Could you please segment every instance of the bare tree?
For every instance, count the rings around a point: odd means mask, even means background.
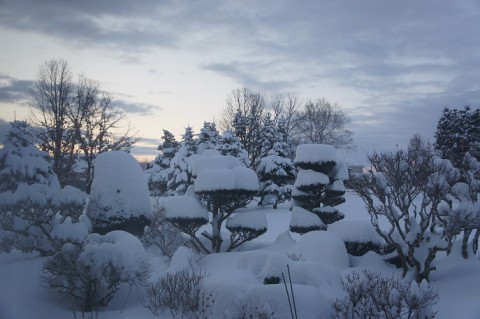
[[[32,106],[34,110],[39,111],[34,113],[34,122],[39,127],[38,136],[41,149],[49,153],[53,161],[53,167],[62,185],[72,183],[74,167],[79,153],[83,153],[87,166],[85,171],[87,190],[90,186],[92,178],[93,161],[97,154],[111,150],[128,149],[138,140],[129,126],[117,135],[116,133],[125,119],[126,115],[121,108],[113,104],[110,96],[102,91],[98,82],[83,76],[79,77],[78,82],[74,82],[67,61],[52,59],[40,66],[39,78],[36,84],[35,102]]]
[[[75,144],[73,131],[69,125],[68,114],[68,110],[71,104],[71,96],[74,89],[74,85],[70,68],[66,60],[59,59],[57,60],[53,59],[45,62],[39,68],[38,80],[36,86],[35,103],[31,106],[39,112],[34,114],[34,123],[41,128],[38,133],[40,148],[51,155],[53,162],[53,168],[56,173],[62,185],[64,185],[68,176],[74,165]]]
[[[135,143],[139,140],[132,131],[129,125],[120,135],[115,135],[115,131],[119,128],[126,115],[121,108],[113,104],[110,96],[101,90],[98,82],[81,75],[78,82],[74,101],[68,111],[68,117],[72,124],[75,134],[76,142],[83,155],[87,165],[85,173],[87,192],[89,192],[93,176],[93,162],[96,156],[100,153],[113,150],[128,150]]]
[[[269,107],[273,114],[273,119],[276,124],[280,119],[283,119],[285,128],[285,132],[288,138],[294,138],[293,133],[298,130],[297,127],[299,122],[296,119],[299,109],[302,103],[298,96],[293,94],[286,94],[278,93],[280,94],[275,94],[270,97]]]
[[[294,134],[300,138],[303,143],[311,143],[326,144],[334,146],[338,148],[353,148],[352,131],[346,129],[351,120],[341,108],[338,103],[333,104],[324,98],[314,102],[309,101],[304,105],[304,110],[297,113],[295,129]]]

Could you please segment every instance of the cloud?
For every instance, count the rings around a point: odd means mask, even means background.
[[[0,75],[0,103],[13,103],[21,105],[26,105],[29,100],[31,100],[35,81],[25,80],[20,80],[4,75]]]
[[[162,109],[158,106],[144,103],[139,103],[125,100],[121,99],[113,99],[113,104],[118,106],[125,110],[125,112],[130,113],[132,113],[142,115],[150,115],[152,114],[154,110],[158,110]]]

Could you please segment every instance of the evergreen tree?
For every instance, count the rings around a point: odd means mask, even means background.
[[[201,129],[196,142],[197,144],[197,148],[196,153],[201,155],[205,149],[215,149],[219,142],[220,136],[219,138],[219,133],[214,122],[204,122],[203,126]]]
[[[287,137],[281,129],[281,125],[275,125],[270,116],[266,116],[263,123],[260,143],[261,147],[260,156],[257,166],[257,171],[260,181],[260,193],[261,199],[258,205],[273,205],[274,208],[277,208],[277,204],[289,199],[291,194],[291,185],[295,178],[295,167],[289,155],[291,149],[287,143]]]
[[[295,163],[299,169],[292,192],[292,196],[294,200],[294,205],[302,209],[293,211],[290,226],[290,230],[294,232],[303,233],[313,230],[322,230],[326,229],[326,225],[345,218],[343,214],[334,207],[345,201],[344,197],[345,189],[343,182],[348,177],[343,163],[337,161],[335,148],[329,145],[317,144],[304,144],[297,147]],[[308,211],[318,216],[321,222],[316,221],[312,224],[312,219]],[[297,217],[296,211],[299,213]]]
[[[218,145],[217,146],[217,150],[223,155],[230,155],[239,159],[241,163],[242,163],[247,167],[249,167],[249,161],[248,154],[237,136],[230,130],[226,130],[221,137]]]
[[[17,121],[10,124],[11,128],[7,136],[3,147],[0,151],[0,251],[9,251],[13,249],[18,249],[25,252],[37,251],[44,255],[53,254],[58,247],[52,231],[56,225],[63,224],[68,217],[68,224],[72,226],[71,222],[77,222],[83,210],[84,200],[82,193],[76,188],[69,186],[62,189],[48,157],[47,153],[41,151],[32,143],[34,140],[31,128],[26,122]]]
[[[176,140],[173,134],[169,131],[164,129],[162,138],[163,142],[159,145],[157,149],[161,152],[155,159],[149,178],[149,189],[152,195],[157,196],[164,196],[166,193],[168,188],[167,187],[168,182],[171,176],[170,165],[171,161],[180,147],[180,143]]]
[[[464,156],[468,152],[478,159],[480,155],[480,109],[471,110],[468,106],[462,110],[445,108],[441,117],[437,125],[437,129],[435,133],[435,140],[434,148],[439,152],[441,157],[449,160],[457,167],[461,166]]]
[[[259,143],[261,126],[261,118],[260,109],[254,105],[250,109],[248,114],[243,114],[239,109],[235,114],[234,119],[232,124],[234,133],[237,136],[249,155],[250,165],[248,166],[255,168],[256,166],[260,151],[260,147]]]
[[[167,186],[168,188],[167,195],[183,195],[186,193],[188,186],[194,184],[194,179],[189,168],[190,157],[196,154],[197,146],[194,137],[193,130],[190,126],[185,129],[185,132],[182,136],[182,140],[179,148],[175,155],[170,162],[170,168],[171,174]]]

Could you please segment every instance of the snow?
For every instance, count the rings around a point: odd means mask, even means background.
[[[298,206],[292,207],[292,214],[290,224],[291,227],[307,228],[314,227],[318,227],[322,228],[326,226],[324,224],[318,216],[307,210]]]
[[[316,144],[302,144],[297,147],[296,152],[296,156],[294,160],[294,164],[301,163],[314,163],[332,161],[336,161],[337,159],[336,149],[332,145]]]
[[[332,224],[328,226],[328,231],[336,234],[345,242],[370,242],[382,245],[384,244],[384,240],[377,233],[372,225],[369,221],[361,220],[342,220]]]
[[[343,241],[339,236],[334,233],[326,231],[311,231],[301,236],[295,245],[292,246],[288,251],[288,253],[300,256],[306,261],[318,262],[338,269],[343,269],[349,267],[349,258]]]
[[[203,152],[201,156],[193,161],[191,165],[192,167],[192,174],[195,176],[204,171],[223,169],[232,169],[244,166],[239,159],[230,155],[222,156],[218,150],[208,149]]]
[[[72,223],[71,218],[67,217],[64,222],[60,224],[56,224],[53,228],[51,232],[51,236],[55,238],[63,241],[67,241],[79,243],[83,242],[86,239],[90,232],[90,228],[89,221],[80,221],[76,223]]]
[[[296,180],[294,186],[297,188],[308,187],[320,185],[327,185],[329,184],[329,180],[328,176],[320,172],[318,172],[311,170],[306,170],[300,169],[298,172]]]
[[[339,180],[335,180],[332,184],[328,186],[328,190],[339,192],[345,192],[345,187],[343,181]]]
[[[260,307],[270,307],[275,313],[275,319],[290,319],[290,312],[283,282],[272,285],[263,285],[264,276],[287,274],[287,264],[289,265],[299,318],[330,318],[331,311],[330,300],[343,296],[341,278],[352,271],[366,268],[390,276],[394,274],[400,276],[401,271],[383,261],[383,257],[371,252],[359,257],[345,256],[342,240],[332,230],[342,221],[329,225],[329,231],[313,232],[301,236],[288,232],[290,217],[294,213],[288,210],[289,204],[280,205],[278,209],[256,207],[256,202],[242,211],[238,215],[248,212],[262,213],[266,216],[269,226],[266,234],[242,247],[243,251],[208,255],[199,260],[189,248],[181,247],[169,263],[150,252],[146,254],[136,237],[124,234],[91,235],[88,240],[91,253],[102,255],[101,262],[111,261],[120,264],[141,260],[145,257],[151,260],[153,270],[160,275],[169,272],[179,271],[188,267],[205,270],[207,274],[202,286],[215,292],[215,301],[212,318],[228,318],[225,314],[236,314],[239,305],[249,302]],[[46,259],[35,254],[26,254],[14,251],[0,254],[0,318],[10,319],[51,318],[70,318],[74,317],[69,303],[49,294],[39,285],[39,274]],[[437,319],[457,318],[468,319],[480,318],[479,297],[480,263],[476,255],[466,259],[461,257],[460,242],[455,244],[449,257],[441,254],[435,262],[436,270],[431,273],[430,286],[439,291],[440,301],[433,309],[438,311]],[[130,293],[128,287],[121,287],[118,293],[106,308],[101,308],[98,317],[102,319],[159,318],[172,319],[168,313],[156,317],[141,305],[141,292],[133,289]],[[346,214],[345,220],[353,222],[358,221],[369,222],[369,217],[358,197],[347,191],[345,203],[337,207]],[[359,230],[353,230],[359,235],[365,235]],[[159,277],[152,275],[151,282]],[[77,312],[77,317],[83,316]]]
[[[126,218],[144,215],[148,218],[152,215],[150,200],[146,177],[137,161],[128,153],[121,151],[110,151],[98,155],[95,162],[94,176],[87,213],[91,217],[103,219],[107,219],[113,216]]]
[[[164,206],[166,211],[166,218],[200,218],[208,221],[208,212],[206,208],[202,205],[196,197],[192,196],[173,196],[171,197],[167,197],[164,202]]]
[[[239,190],[258,191],[259,187],[259,184],[256,173],[251,169],[244,167],[237,167],[233,169],[226,169],[206,170],[199,173],[195,181],[195,192],[207,192],[223,190]]]
[[[267,230],[267,220],[265,214],[258,212],[247,212],[245,213],[240,213],[233,216],[227,219],[226,228],[229,229],[241,227],[243,228],[247,228],[255,230]]]

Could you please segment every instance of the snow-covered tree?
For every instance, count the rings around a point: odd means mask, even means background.
[[[435,141],[434,148],[439,152],[441,157],[450,160],[456,167],[460,166],[464,156],[468,152],[479,160],[480,153],[480,109],[473,110],[469,107],[466,107],[462,110],[445,108],[441,117],[438,122],[435,134]]]
[[[443,231],[435,227],[436,216],[439,206],[446,197],[450,191],[450,186],[461,177],[458,170],[453,167],[450,161],[434,156],[430,146],[415,136],[412,140],[407,150],[400,150],[390,153],[373,154],[368,158],[372,166],[368,173],[354,176],[349,183],[353,190],[362,198],[371,217],[371,221],[377,232],[387,244],[395,249],[404,277],[408,272],[412,272],[418,282],[429,278],[430,272],[434,269],[433,262],[438,252],[448,250],[448,244],[443,238]],[[381,227],[381,221],[387,221],[389,228]]]
[[[463,232],[462,249],[462,254],[466,259],[469,255],[468,245],[470,241],[472,233],[475,231],[471,244],[473,254],[477,254],[480,231],[480,203],[479,199],[480,183],[480,163],[472,156],[467,152],[464,157],[459,169],[460,177],[458,181],[452,186],[448,195],[448,200],[439,205],[438,210],[438,218],[441,224],[445,229],[447,238],[451,242],[455,237]]]
[[[191,161],[190,157],[196,154],[197,147],[194,138],[193,130],[191,127],[187,127],[184,134],[179,148],[175,155],[170,162],[170,168],[171,174],[167,186],[169,195],[184,195],[187,190],[188,186],[193,184],[194,180],[189,169],[189,162]]]
[[[216,149],[220,139],[218,129],[217,131],[215,123],[211,122],[204,122],[203,126],[200,130],[200,132],[196,141],[196,154],[202,154],[204,150],[209,149]]]
[[[258,205],[273,205],[273,208],[277,208],[277,204],[290,199],[291,191],[291,185],[295,178],[296,169],[290,156],[290,147],[288,143],[286,134],[282,131],[281,126],[277,125],[271,120],[269,116],[266,116],[264,121],[261,135],[262,137],[260,141],[261,149],[257,166],[257,172],[260,182],[260,193],[261,199]]]
[[[250,165],[247,151],[245,149],[239,139],[231,130],[226,130],[222,135],[220,139],[218,146],[217,144],[217,149],[221,154],[225,156],[230,155],[239,159],[241,163],[243,163],[247,168]]]
[[[163,137],[162,135],[163,142],[157,148],[161,153],[155,158],[153,166],[150,170],[151,171],[148,182],[150,191],[152,195],[160,196],[164,196],[167,192],[168,188],[167,185],[171,175],[170,165],[171,161],[180,147],[180,143],[176,140],[174,136],[171,132],[167,130],[163,130]]]
[[[266,219],[249,217],[235,219],[230,224],[227,220],[236,209],[246,206],[251,201],[258,190],[258,181],[255,172],[241,164],[238,159],[232,156],[223,156],[216,150],[206,150],[201,156],[192,163],[192,174],[196,177],[193,190],[195,195],[187,193],[187,196],[179,197],[166,202],[167,219],[172,221],[174,225],[190,236],[193,244],[198,250],[204,253],[217,252],[221,250],[223,241],[221,231],[223,223],[227,221],[227,229],[231,230],[231,242],[227,250],[232,250],[244,242],[257,237],[266,231]],[[212,231],[205,231],[201,234],[211,242],[211,249],[209,249],[197,238],[196,233],[202,225],[208,222],[208,210],[212,213],[211,223]]]
[[[101,234],[105,234],[114,230],[124,230],[136,235],[142,235],[144,231],[144,227],[149,224],[152,216],[152,207],[146,180],[139,164],[130,154],[122,151],[111,151],[100,154],[96,159],[95,166],[94,179],[92,185],[92,190],[87,208],[87,215],[91,219],[93,226],[93,231]]]
[[[348,178],[344,162],[338,160],[335,148],[333,146],[320,144],[302,144],[297,147],[295,160],[295,164],[299,169],[292,192],[293,206],[300,206],[303,210],[292,213],[292,219],[290,225],[290,230],[294,232],[303,233],[313,230],[325,230],[327,225],[344,218],[344,214],[340,212],[334,207],[346,201],[343,196],[345,192],[344,180]],[[317,221],[309,226],[302,216],[306,215],[304,210],[311,212],[319,218],[320,222]],[[313,219],[308,218],[310,222]]]
[[[15,248],[26,252],[37,251],[44,255],[53,254],[58,247],[52,232],[54,227],[65,222],[68,217],[68,223],[78,222],[84,207],[85,201],[81,192],[76,188],[69,186],[62,189],[45,152],[41,152],[32,142],[34,138],[31,132],[31,127],[25,122],[17,121],[12,123],[3,147],[0,151],[0,250],[9,251]]]

